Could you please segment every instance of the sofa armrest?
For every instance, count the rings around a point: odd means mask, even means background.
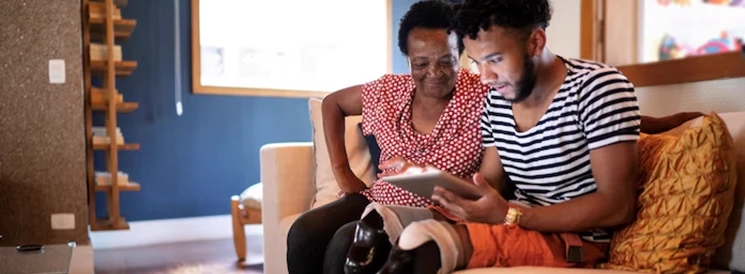
[[[315,190],[313,182],[314,177],[312,163],[312,143],[275,143],[264,145],[261,149],[260,161],[261,169],[261,178],[263,186],[263,193],[262,208],[264,221],[278,222],[283,218],[295,214],[301,213],[308,210],[312,201]]]
[[[309,210],[315,193],[313,159],[313,143],[276,143],[264,145],[260,152],[260,170],[263,187],[262,212],[262,220],[264,241],[265,271],[267,267],[277,273],[286,273],[285,256],[286,236],[280,224],[283,220],[290,216],[299,214]]]

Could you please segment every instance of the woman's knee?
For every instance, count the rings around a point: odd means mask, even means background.
[[[320,244],[325,246],[339,228],[351,221],[358,220],[364,208],[368,203],[364,195],[359,194],[357,195],[348,195],[338,200],[307,212],[303,214],[292,224],[288,233],[288,244],[297,247],[307,246],[307,244]]]
[[[312,214],[303,214],[295,220],[288,231],[287,238],[288,245],[291,247],[301,245],[305,243],[313,242],[323,231],[323,222],[319,222]]]

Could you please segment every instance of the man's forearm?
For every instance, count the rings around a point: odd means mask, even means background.
[[[608,193],[602,193],[596,192],[572,200],[554,205],[524,209],[519,224],[522,228],[543,232],[580,232],[598,228],[618,226],[629,222],[633,216],[634,212],[634,201],[628,202],[626,198]]]

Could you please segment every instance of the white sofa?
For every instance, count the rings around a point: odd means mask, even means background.
[[[287,273],[286,258],[286,236],[291,225],[298,216],[312,207],[319,205],[319,192],[328,192],[324,194],[327,200],[329,185],[319,185],[318,178],[334,178],[329,169],[323,166],[325,145],[317,138],[322,137],[318,123],[319,115],[311,98],[311,120],[314,130],[314,142],[300,143],[278,143],[265,145],[260,151],[261,175],[263,186],[262,216],[264,233],[264,273],[273,274]],[[735,140],[738,151],[738,168],[739,172],[736,207],[733,211],[726,245],[720,249],[715,257],[715,261],[721,265],[729,265],[732,269],[745,270],[745,224],[743,224],[743,198],[745,194],[745,112],[720,114],[727,124]],[[362,177],[368,177],[370,165],[364,165],[364,160],[370,158],[354,154],[366,152],[364,148],[350,151],[350,146],[359,146],[364,140],[358,129],[349,127],[354,124],[348,121],[346,138],[348,153],[356,158],[351,160],[355,173]],[[586,270],[531,267],[499,269],[493,268],[462,271],[457,273],[503,273],[508,271],[512,273],[614,273],[619,271],[592,269]],[[726,270],[713,270],[709,273],[730,273]],[[698,121],[694,120],[683,126],[692,126]],[[317,170],[328,174],[316,174]],[[729,261],[730,256],[721,254],[732,254]]]

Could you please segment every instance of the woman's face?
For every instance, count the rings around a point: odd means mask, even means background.
[[[445,29],[435,29],[413,28],[408,36],[408,41],[409,61],[411,70],[411,74],[417,87],[417,92],[420,92],[429,97],[442,98],[448,97],[455,87],[457,80],[459,61],[457,38],[455,33],[448,34]]]

